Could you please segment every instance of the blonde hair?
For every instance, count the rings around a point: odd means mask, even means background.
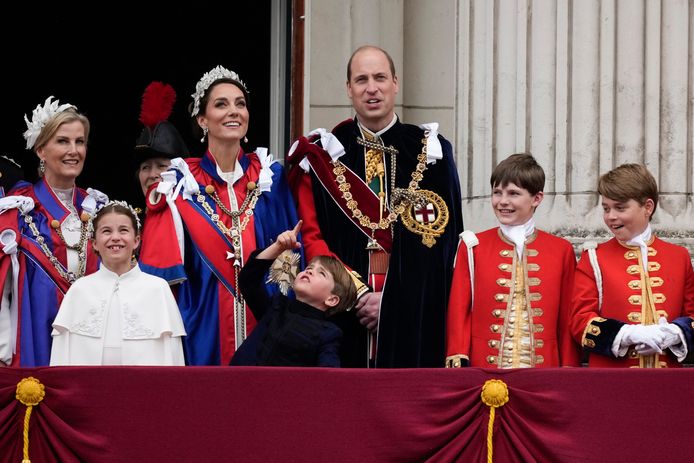
[[[90,128],[90,123],[86,116],[82,115],[73,108],[69,108],[58,113],[47,122],[37,137],[33,147],[34,151],[36,151],[46,145],[49,141],[63,124],[79,121],[84,125],[85,141],[88,139]]]
[[[647,199],[651,199],[654,204],[653,211],[650,218],[652,218],[657,207],[659,194],[656,180],[646,167],[640,164],[626,163],[615,168],[600,177],[598,184],[598,191],[603,197],[622,202],[626,202],[633,198],[636,201],[642,206],[646,203]]]

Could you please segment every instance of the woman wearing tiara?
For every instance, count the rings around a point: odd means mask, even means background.
[[[97,270],[99,260],[87,243],[88,220],[98,204],[109,200],[102,193],[91,189],[85,191],[76,186],[75,181],[84,167],[90,125],[88,119],[71,104],[61,104],[51,96],[34,110],[30,121],[25,115],[27,129],[24,134],[27,149],[33,149],[39,159],[39,180],[34,185],[21,181],[0,203],[0,279],[3,289],[0,311],[0,363],[7,365],[29,367],[49,365],[51,344],[51,324],[56,315],[64,294],[75,280]]]
[[[181,316],[168,284],[165,280],[142,272],[134,258],[134,253],[140,242],[140,223],[136,213],[127,203],[120,201],[110,201],[96,212],[91,228],[93,249],[101,257],[101,265],[98,271],[75,282],[66,294],[53,325],[53,344],[50,365],[158,365],[167,366],[184,365],[181,337],[185,335]]]
[[[232,355],[255,325],[255,320],[237,291],[238,274],[242,265],[254,249],[266,247],[280,232],[292,228],[297,221],[295,208],[281,167],[264,148],[257,148],[255,152],[245,153],[241,146],[249,125],[248,90],[236,73],[218,66],[200,78],[193,96],[191,114],[208,147],[202,158],[172,159],[171,170],[162,174],[162,182],[147,195],[147,226],[144,231],[140,262],[143,270],[166,279],[170,284],[181,283],[176,292],[187,334],[184,344],[187,362],[191,365],[227,365]]]

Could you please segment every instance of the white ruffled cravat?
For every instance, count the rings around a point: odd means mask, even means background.
[[[500,228],[504,236],[514,244],[519,258],[523,256],[524,245],[527,237],[533,233],[535,229],[534,219],[531,217],[525,224],[519,225],[508,225],[500,224]]]
[[[652,230],[649,222],[646,228],[643,232],[627,241],[626,244],[630,246],[638,246],[641,252],[642,262],[644,270],[647,274],[648,266],[648,246],[647,244],[650,240],[652,236]]]

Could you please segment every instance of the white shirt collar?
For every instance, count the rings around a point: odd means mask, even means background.
[[[358,118],[357,119],[359,127],[364,131],[375,137],[379,137],[393,127],[397,121],[397,116],[394,112],[393,117],[393,118],[389,124],[384,128],[377,132],[374,132],[367,128],[360,122]]]
[[[508,225],[500,224],[500,228],[504,236],[512,242],[514,243],[518,257],[521,258],[523,254],[524,246],[527,237],[531,235],[534,232],[535,228],[534,218],[531,217],[525,224],[519,225]]]
[[[637,246],[640,248],[643,267],[646,272],[648,268],[648,247],[647,243],[651,240],[652,235],[652,231],[651,227],[649,223],[644,231],[628,240],[626,244],[630,246]]]
[[[216,170],[218,175],[226,182],[230,185],[232,185],[244,175],[243,169],[237,157],[235,165],[234,171],[230,172],[222,172],[218,164],[216,164]]]
[[[101,274],[110,278],[118,279],[127,278],[133,278],[137,276],[141,271],[138,264],[136,264],[129,270],[121,275],[119,275],[106,267],[102,262],[100,265],[99,270]]]

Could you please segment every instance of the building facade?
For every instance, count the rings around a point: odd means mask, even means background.
[[[547,173],[545,199],[535,218],[539,227],[572,240],[577,246],[585,240],[607,238],[596,186],[599,175],[624,162],[643,162],[657,178],[662,196],[652,224],[661,236],[694,249],[694,206],[692,198],[694,171],[694,5],[686,0],[631,1],[627,0],[305,0],[303,128],[326,127],[353,115],[345,89],[347,59],[357,46],[376,44],[391,52],[401,81],[396,110],[409,123],[440,122],[440,130],[454,145],[462,190],[465,227],[478,232],[496,224],[490,205],[489,177],[495,164],[514,152],[531,152]]]

